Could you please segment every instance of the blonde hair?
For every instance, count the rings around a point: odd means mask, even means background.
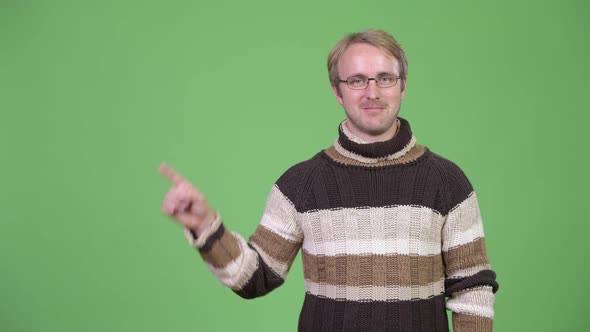
[[[342,55],[351,44],[360,43],[365,43],[376,47],[380,49],[389,56],[392,56],[398,60],[400,67],[401,89],[404,90],[407,76],[408,66],[407,60],[404,52],[400,44],[396,41],[392,35],[382,30],[369,29],[358,32],[351,33],[342,38],[332,49],[328,56],[327,63],[330,81],[333,86],[339,87],[338,63]]]

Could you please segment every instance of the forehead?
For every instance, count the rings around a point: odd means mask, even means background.
[[[372,76],[385,72],[392,72],[399,75],[399,63],[396,58],[386,53],[382,50],[372,45],[364,43],[356,43],[348,46],[348,47],[343,53],[338,63],[338,74],[343,77],[356,74],[362,74]]]

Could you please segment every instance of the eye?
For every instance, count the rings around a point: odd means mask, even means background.
[[[360,88],[364,87],[367,83],[367,79],[365,77],[361,76],[350,76],[346,81],[348,82],[348,86],[355,88]]]
[[[394,76],[390,75],[384,75],[379,77],[379,81],[385,83],[390,83],[394,81],[395,80]]]

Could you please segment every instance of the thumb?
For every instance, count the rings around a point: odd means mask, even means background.
[[[185,227],[192,229],[198,228],[199,224],[199,218],[193,214],[189,212],[185,211],[181,211],[183,212],[178,212],[174,214],[174,219],[175,219]]]
[[[206,216],[209,212],[209,208],[207,203],[203,196],[199,196],[195,198],[194,198],[190,205],[187,209],[186,211],[194,215],[198,216],[202,218]]]

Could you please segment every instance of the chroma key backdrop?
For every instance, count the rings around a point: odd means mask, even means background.
[[[52,331],[295,331],[305,292],[301,258],[297,256],[284,285],[262,298],[246,301],[221,285],[206,267],[198,253],[188,245],[181,228],[160,212],[169,183],[156,172],[160,162],[168,162],[204,192],[213,208],[219,210],[227,227],[249,238],[260,221],[266,200],[276,179],[292,165],[309,158],[335,141],[344,113],[331,92],[325,61],[331,47],[347,33],[368,28],[386,29],[402,43],[409,60],[407,93],[399,114],[410,122],[419,143],[458,164],[470,179],[479,197],[489,258],[500,285],[495,304],[494,331],[587,331],[590,224],[588,220],[589,67],[589,5],[583,0],[415,1],[270,1],[124,1],[0,0],[0,332]]]

